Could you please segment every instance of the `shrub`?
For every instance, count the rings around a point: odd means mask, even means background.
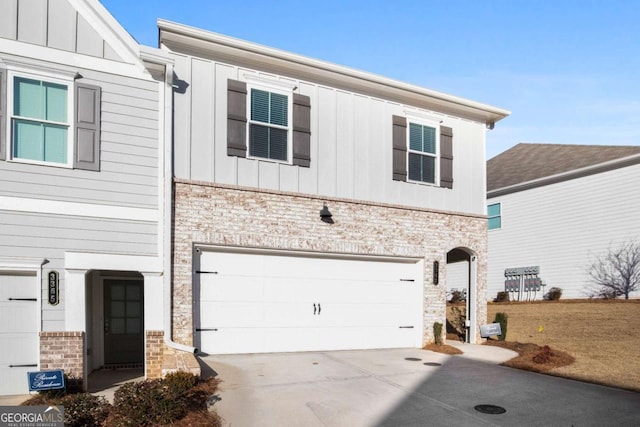
[[[108,416],[111,405],[107,402],[105,398],[101,396],[94,396],[88,393],[81,393],[77,394],[70,394],[65,396],[61,399],[59,404],[64,406],[64,425],[72,427],[100,427]]]
[[[500,325],[502,334],[498,337],[500,341],[505,341],[506,339],[507,334],[508,316],[506,313],[502,312],[497,312],[495,318],[494,323],[499,323]]]
[[[451,303],[457,303],[466,301],[466,291],[453,290],[451,293],[451,297],[449,301]]]
[[[509,293],[504,291],[502,291],[497,293],[497,297],[494,300],[494,302],[509,302],[510,298],[509,297]]]
[[[438,322],[434,322],[433,327],[433,329],[435,340],[436,345],[441,345],[443,344],[442,339],[442,334],[443,324]]]
[[[548,301],[556,301],[560,299],[562,295],[562,289],[558,287],[553,287],[549,289],[549,291],[544,295],[544,299]]]

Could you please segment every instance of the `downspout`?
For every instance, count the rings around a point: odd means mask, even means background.
[[[166,63],[164,77],[165,75],[164,90],[160,93],[162,103],[164,107],[164,113],[162,119],[164,129],[163,136],[163,145],[164,183],[163,187],[164,199],[163,214],[164,218],[163,249],[163,267],[164,271],[163,298],[164,341],[167,346],[182,351],[196,354],[199,350],[194,347],[172,341],[172,253],[171,249],[172,243],[172,188],[173,166],[173,72],[173,63]]]

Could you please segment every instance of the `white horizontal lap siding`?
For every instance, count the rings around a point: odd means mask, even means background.
[[[175,53],[175,70],[178,78],[186,83],[184,92],[175,92],[175,173],[178,178],[312,194],[333,197],[346,197],[371,201],[481,214],[484,208],[485,161],[484,157],[485,125],[343,90],[227,64]],[[293,83],[296,92],[311,98],[311,160],[309,168],[279,163],[227,156],[227,80],[245,80],[247,75]],[[453,189],[446,189],[435,186],[392,181],[392,115],[404,115],[408,110],[432,117],[453,129],[454,177]]]
[[[157,82],[96,72],[82,69],[82,82],[100,86],[102,90],[101,105],[101,159],[99,172],[27,164],[0,160],[0,196],[31,197],[39,199],[69,201],[131,207],[158,208],[159,160],[159,90]]]
[[[494,298],[497,292],[504,290],[504,269],[508,268],[540,265],[540,278],[547,284],[546,290],[553,286],[563,288],[563,298],[585,298],[587,294],[588,276],[586,270],[594,255],[606,252],[610,245],[614,246],[629,239],[640,240],[640,194],[637,190],[640,185],[640,164],[611,171],[489,199],[488,204],[501,202],[502,230],[489,230],[488,298]]]
[[[204,252],[199,260],[201,273],[197,273],[196,312],[195,317],[197,344],[205,353],[228,353],[269,352],[397,347],[414,347],[420,345],[422,333],[422,301],[421,270],[417,263],[401,263],[278,255]]]

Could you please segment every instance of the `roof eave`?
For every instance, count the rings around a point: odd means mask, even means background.
[[[596,174],[605,172],[633,165],[640,164],[640,154],[628,156],[573,170],[537,179],[511,185],[487,191],[487,199],[493,198],[530,189],[544,186]]]
[[[160,32],[160,43],[174,49],[188,53],[194,53],[245,66],[253,66],[262,70],[325,84],[419,107],[483,123],[490,127],[511,113],[507,110],[409,84],[370,73],[303,56],[169,21],[158,19],[158,25]]]

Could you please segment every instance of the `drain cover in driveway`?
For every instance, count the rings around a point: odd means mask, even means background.
[[[501,414],[506,413],[506,409],[502,407],[496,405],[486,404],[482,404],[480,405],[476,405],[474,408],[476,411],[487,414]]]
[[[442,364],[441,363],[433,362],[425,362],[424,365],[429,366],[442,366]]]
[[[423,359],[412,357],[406,357],[405,360],[410,361],[420,361]]]

